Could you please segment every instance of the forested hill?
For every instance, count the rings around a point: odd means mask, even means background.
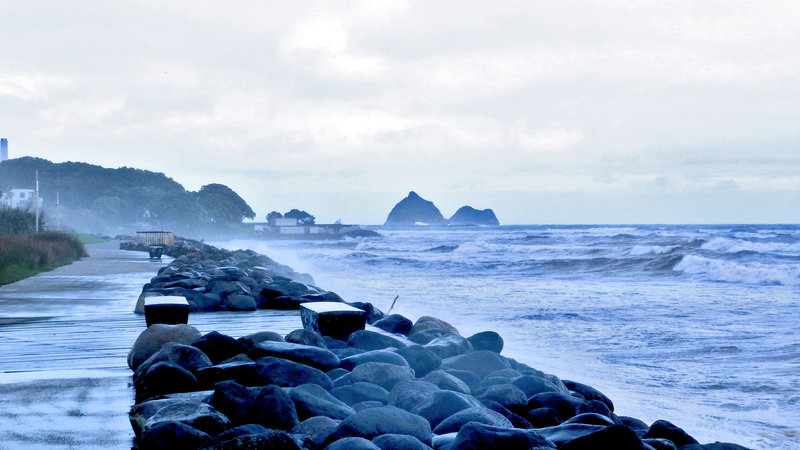
[[[0,162],[0,191],[17,188],[34,188],[35,169],[39,169],[39,187],[47,222],[51,226],[55,224],[56,214],[60,214],[61,224],[82,231],[114,233],[146,228],[164,228],[186,233],[211,231],[222,232],[239,226],[244,218],[254,218],[255,214],[248,204],[232,190],[221,184],[211,184],[204,186],[197,192],[186,191],[181,184],[161,173],[126,167],[114,169],[78,162],[55,163],[40,158],[25,157]],[[56,196],[58,192],[60,207],[56,211]]]

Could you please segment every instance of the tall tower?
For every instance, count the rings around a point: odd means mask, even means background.
[[[8,141],[6,138],[2,138],[1,140],[0,138],[0,162],[5,161],[8,159]]]

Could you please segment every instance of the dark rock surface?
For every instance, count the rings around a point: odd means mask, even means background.
[[[395,205],[390,212],[384,225],[387,226],[413,226],[418,223],[422,223],[430,225],[446,225],[447,222],[433,202],[425,200],[412,190],[408,196]]]
[[[478,210],[469,206],[463,206],[456,211],[456,212],[448,221],[450,225],[473,225],[500,226],[499,222],[494,212],[490,209]]]

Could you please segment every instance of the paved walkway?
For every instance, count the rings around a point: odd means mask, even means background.
[[[0,288],[0,449],[31,448],[130,448],[133,435],[126,415],[134,398],[126,357],[131,345],[145,326],[144,317],[132,312],[141,289],[169,259],[151,261],[145,253],[118,250],[119,241],[87,246],[89,257],[69,265]],[[257,312],[192,314],[188,322],[204,333],[215,330],[237,337],[257,331],[270,330],[284,334],[302,326],[296,312],[256,311]]]

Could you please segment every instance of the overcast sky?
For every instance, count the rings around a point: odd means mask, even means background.
[[[0,1],[0,135],[9,139],[10,157],[36,156],[55,161],[83,161],[108,167],[129,166],[163,172],[193,191],[213,181],[233,187],[262,218],[271,210],[305,209],[324,222],[383,223],[391,207],[411,190],[436,203],[447,218],[463,205],[494,209],[502,223],[647,223],[800,222],[800,3],[793,1],[666,1],[438,2],[92,1],[11,1]]]

